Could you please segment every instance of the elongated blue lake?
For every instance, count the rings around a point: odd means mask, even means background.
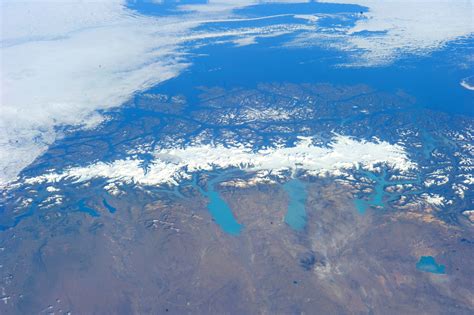
[[[303,230],[306,224],[307,219],[305,206],[306,206],[307,195],[306,186],[303,182],[297,179],[293,179],[283,185],[284,188],[289,198],[288,210],[285,216],[285,222],[293,229],[298,231]]]
[[[208,182],[207,187],[207,191],[201,189],[198,185],[194,183],[193,185],[198,188],[201,193],[209,200],[207,207],[213,219],[220,227],[223,231],[231,235],[235,236],[239,235],[244,225],[239,224],[228,204],[225,201],[220,195],[219,192],[214,189],[217,184],[221,179],[220,177],[216,177]]]
[[[80,212],[82,212],[87,214],[93,217],[98,217],[100,216],[99,212],[92,208],[86,205],[84,200],[80,200],[78,204],[79,213]]]
[[[116,212],[116,208],[112,206],[108,203],[106,199],[103,199],[103,204],[106,209],[111,213],[115,213]]]

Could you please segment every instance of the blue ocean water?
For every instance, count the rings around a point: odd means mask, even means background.
[[[367,8],[363,6],[352,4],[327,3],[311,1],[312,2],[300,3],[274,3],[270,2],[257,4],[245,7],[235,10],[235,13],[250,17],[258,17],[271,15],[290,14],[324,14],[330,16],[336,14],[360,13],[367,12]]]
[[[445,274],[445,266],[441,264],[437,264],[435,258],[431,256],[421,256],[417,264],[416,263],[416,268],[421,271],[426,272],[437,274]]]
[[[208,0],[182,0],[178,1],[168,0],[159,1],[143,0],[127,0],[126,4],[128,8],[145,15],[158,16],[163,16],[176,15],[183,14],[183,11],[179,11],[177,7],[178,5],[197,4],[206,4]]]
[[[204,47],[198,50],[206,57],[200,57],[195,66],[201,78],[205,77],[201,84],[211,86],[236,87],[234,86],[254,87],[261,82],[292,82],[296,83],[317,82],[331,82],[337,84],[351,85],[363,83],[377,89],[394,93],[400,89],[416,97],[418,106],[456,114],[474,115],[474,110],[472,105],[473,93],[460,85],[460,80],[469,73],[467,69],[451,69],[452,65],[444,61],[445,54],[449,54],[449,48],[433,54],[432,58],[414,57],[407,57],[403,62],[377,67],[358,68],[337,66],[345,57],[347,61],[350,57],[342,52],[335,54],[333,50],[318,47],[302,49],[277,48],[285,42],[285,35],[277,39],[269,39],[261,40],[258,45],[239,47],[235,47],[229,44],[210,47]],[[175,83],[193,86],[199,82],[191,77],[190,73],[179,77]],[[206,69],[220,69],[210,73]],[[472,45],[474,39],[469,39]],[[269,53],[268,46],[272,47]]]
[[[299,231],[303,230],[306,224],[307,217],[306,212],[306,206],[307,194],[306,187],[305,183],[298,179],[293,179],[282,185],[288,195],[289,199],[288,209],[285,217],[285,221],[289,226],[295,230]]]
[[[474,115],[473,93],[459,85],[462,79],[472,75],[474,69],[456,64],[453,60],[452,55],[469,55],[474,47],[474,37],[469,37],[450,42],[438,50],[425,55],[401,55],[392,62],[377,66],[363,67],[350,67],[340,66],[351,62],[355,53],[324,46],[290,47],[286,45],[299,34],[297,33],[267,38],[258,38],[257,44],[240,47],[228,42],[216,44],[209,42],[193,47],[188,47],[194,56],[190,70],[171,80],[157,86],[155,91],[159,90],[168,93],[184,93],[191,101],[196,94],[195,86],[219,86],[225,88],[240,86],[251,88],[262,82],[282,82],[305,83],[329,82],[342,85],[366,84],[376,89],[393,93],[403,90],[416,98],[418,106],[454,114]],[[321,21],[328,27],[338,25],[346,27],[353,25],[357,19],[366,18],[357,12],[366,11],[366,8],[353,5],[331,5],[320,3],[309,3],[305,4],[260,4],[237,10],[243,17],[256,17],[283,14],[309,14],[331,12],[333,18]],[[217,27],[236,28],[247,22],[225,22],[200,25],[199,31],[211,31]],[[152,9],[133,7],[142,14],[153,14]],[[280,17],[286,21],[296,23],[292,17]],[[352,36],[373,36],[373,34],[358,33]],[[337,14],[347,14],[342,18],[337,18]],[[253,23],[268,23],[260,21]]]

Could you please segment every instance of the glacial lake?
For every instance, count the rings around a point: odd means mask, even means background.
[[[213,219],[220,227],[223,231],[231,235],[235,236],[239,235],[244,225],[239,224],[237,220],[229,206],[225,201],[220,195],[218,191],[215,190],[215,186],[223,179],[219,176],[207,182],[207,191],[203,190],[195,183],[192,184],[209,200],[207,207]]]
[[[297,179],[292,179],[283,185],[284,189],[288,195],[289,199],[288,209],[285,218],[285,222],[293,229],[298,231],[303,230],[306,224],[307,217],[306,212],[306,204],[307,196],[306,185],[301,181]]]

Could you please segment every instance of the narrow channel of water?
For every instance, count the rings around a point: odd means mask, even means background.
[[[375,183],[373,192],[370,196],[368,200],[360,198],[356,198],[354,201],[356,208],[360,214],[365,214],[366,210],[370,207],[377,207],[384,208],[385,204],[384,203],[384,197],[385,193],[384,188],[389,184],[385,178],[385,172],[384,170],[381,175],[366,171],[368,172],[364,172],[364,176],[368,178]]]

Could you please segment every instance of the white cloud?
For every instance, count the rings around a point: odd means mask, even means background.
[[[0,183],[10,180],[23,168],[29,164],[57,138],[57,127],[63,125],[90,125],[90,121],[101,122],[94,110],[117,106],[126,101],[133,93],[175,76],[186,66],[178,52],[178,39],[195,24],[181,23],[168,19],[159,20],[131,14],[124,9],[119,1],[106,1],[85,3],[81,1],[28,2],[2,2],[2,14],[3,24],[1,57],[2,61],[1,81],[0,156]]]
[[[253,151],[243,144],[226,147],[222,145],[196,145],[172,148],[163,148],[153,152],[154,160],[146,171],[141,167],[142,161],[132,157],[122,160],[117,160],[111,163],[98,162],[84,167],[75,167],[67,169],[60,173],[48,173],[35,177],[25,179],[25,183],[29,184],[47,182],[57,182],[65,180],[71,180],[75,182],[82,182],[97,178],[104,178],[110,182],[131,183],[143,185],[176,185],[183,179],[190,179],[192,173],[217,169],[239,168],[246,171],[253,172],[265,171],[277,175],[284,171],[304,170],[313,175],[319,176],[343,174],[345,170],[359,168],[374,170],[377,165],[384,164],[400,172],[406,172],[417,166],[410,160],[402,146],[382,141],[370,142],[350,138],[346,136],[336,135],[328,147],[313,146],[311,138],[302,138],[294,147],[274,147]]]
[[[469,76],[471,77],[463,78],[465,79],[461,80],[460,85],[466,89],[473,91],[474,91],[474,86],[472,82],[474,81],[474,76]]]
[[[1,96],[0,135],[0,184],[13,180],[20,170],[34,161],[58,136],[58,127],[68,125],[82,125],[90,128],[102,121],[95,111],[121,105],[134,93],[176,76],[188,65],[180,53],[182,42],[198,39],[239,35],[235,32],[214,34],[191,34],[191,29],[201,23],[212,20],[212,16],[200,14],[185,18],[153,18],[135,14],[123,7],[123,1],[114,0],[104,1],[30,1],[21,2],[11,1],[2,2]],[[235,8],[235,4],[225,9]]]
[[[365,0],[323,0],[322,2],[358,4],[369,8],[369,12],[364,14],[366,18],[358,20],[355,26],[348,30],[339,47],[348,50],[362,52],[362,58],[357,60],[355,64],[368,66],[388,63],[404,54],[421,54],[428,53],[443,46],[446,42],[470,35],[474,32],[474,5],[472,1],[468,0],[451,1],[447,0],[395,0],[387,1]],[[349,36],[360,31],[380,32],[370,36]],[[313,41],[318,39],[317,35],[313,37],[300,38],[300,44],[303,42],[309,44]]]

